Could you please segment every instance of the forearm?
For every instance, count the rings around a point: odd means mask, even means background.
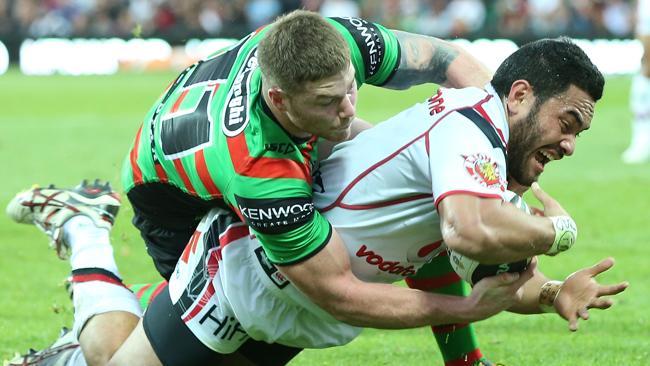
[[[439,208],[442,214],[442,229],[444,239],[449,248],[484,264],[497,264],[517,261],[547,252],[555,240],[555,232],[552,222],[548,218],[529,215],[519,210],[510,204],[496,199],[478,199],[471,196],[458,195],[447,198],[440,203]]]
[[[465,322],[479,320],[491,315],[488,309],[476,305],[474,298],[469,298],[435,294],[388,284],[363,282],[351,272],[347,251],[337,232],[333,232],[330,242],[319,252],[305,261],[297,264],[278,267],[293,284],[313,302],[339,320],[355,326],[397,329],[458,322]]]
[[[394,89],[405,89],[411,86],[426,83],[434,83],[449,87],[459,88],[471,86],[483,87],[491,80],[492,74],[483,64],[460,46],[432,37],[398,31],[393,31],[397,37],[400,44],[401,53],[399,66],[392,78],[385,86]]]
[[[555,237],[555,231],[552,221],[545,217],[535,216],[524,213],[506,202],[501,202],[498,206],[484,207],[483,222],[486,228],[486,236],[490,238],[491,250],[482,251],[486,257],[483,263],[488,264],[495,264],[519,260],[547,253],[553,244]]]
[[[359,281],[351,285],[347,291],[327,310],[339,320],[354,326],[390,329],[400,329],[454,323],[463,323],[481,320],[485,318],[472,312],[469,305],[470,299],[458,296],[435,294],[388,284],[370,283],[363,282]]]

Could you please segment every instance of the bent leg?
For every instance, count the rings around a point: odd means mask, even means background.
[[[161,362],[154,351],[149,340],[146,335],[143,326],[143,320],[140,320],[135,328],[123,344],[121,348],[115,353],[108,363],[110,365],[155,366],[162,366]]]
[[[139,365],[139,358],[142,357],[142,365],[154,365],[158,364],[191,366],[192,365],[219,365],[225,356],[220,354],[204,345],[192,332],[192,331],[185,323],[171,301],[168,287],[166,284],[163,289],[150,303],[142,320],[120,349],[116,353],[109,364],[122,365]],[[138,351],[142,349],[146,352],[141,355]]]
[[[142,313],[140,306],[134,294],[122,284],[113,255],[113,250],[109,240],[109,230],[97,227],[87,216],[77,216],[70,219],[63,227],[65,239],[71,250],[70,262],[72,269],[72,282],[74,311],[74,332],[84,352],[85,357],[89,365],[104,365],[134,327]]]
[[[94,316],[87,322],[79,336],[79,341],[85,358],[88,365],[105,365],[111,357],[121,346],[139,322],[140,318],[130,312],[116,311],[112,311]]]

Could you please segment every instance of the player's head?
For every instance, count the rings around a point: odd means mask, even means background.
[[[264,79],[264,90],[274,107],[282,113],[290,133],[295,134],[313,134],[332,140],[342,140],[348,137],[350,124],[355,114],[356,89],[355,74],[350,59],[350,51],[343,37],[334,27],[318,14],[306,11],[295,11],[279,18],[273,23],[258,46],[258,60]]]
[[[497,92],[505,101],[510,129],[509,147],[507,163],[509,176],[525,186],[530,186],[539,176],[548,162],[573,154],[577,135],[591,126],[595,102],[602,97],[604,82],[602,74],[581,49],[566,37],[557,39],[544,39],[525,45],[508,57],[500,66],[493,77],[492,84]]]

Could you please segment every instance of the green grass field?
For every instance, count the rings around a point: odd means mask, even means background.
[[[551,164],[541,180],[542,186],[559,200],[578,222],[580,233],[578,244],[569,252],[553,258],[541,258],[540,268],[550,276],[560,279],[577,269],[590,265],[607,256],[616,257],[617,265],[600,279],[604,282],[630,281],[630,288],[618,298],[614,307],[606,312],[592,311],[590,321],[581,323],[578,333],[570,333],[565,322],[555,315],[523,316],[505,313],[476,325],[484,354],[505,365],[650,365],[650,261],[650,213],[650,165],[626,166],[619,163],[619,155],[626,146],[629,134],[628,78],[610,78],[607,83],[604,99],[598,104],[592,129],[579,138],[576,155],[564,161]],[[34,184],[76,185],[83,177],[108,179],[118,185],[121,162],[148,107],[174,76],[170,74],[124,74],[107,77],[24,77],[14,70],[0,78],[0,154],[2,165],[0,206],[4,207],[15,193]],[[0,215],[0,361],[32,347],[42,348],[54,340],[61,326],[71,324],[72,309],[62,284],[69,270],[67,263],[61,261],[48,249],[46,237],[33,227],[14,224],[4,215]],[[365,365],[404,364],[422,365],[441,364],[440,357],[428,328],[402,331],[367,330],[350,345],[333,349],[304,351],[292,365]],[[157,280],[157,276],[138,236],[130,224],[131,209],[125,204],[112,235],[116,257],[125,281],[133,283]],[[426,86],[407,92],[389,92],[364,86],[359,99],[359,115],[371,121],[379,121],[431,94],[433,87]]]

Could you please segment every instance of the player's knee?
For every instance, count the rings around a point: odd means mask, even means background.
[[[85,325],[79,336],[79,341],[87,363],[89,366],[108,365],[109,361],[121,346],[138,323],[140,317],[128,312],[118,311],[114,311],[100,314],[91,318]],[[105,330],[110,328],[110,332]]]
[[[88,366],[101,366],[108,365],[110,360],[112,356],[112,352],[108,352],[104,350],[99,350],[96,348],[90,348],[86,347],[82,344],[81,346],[84,357]]]

